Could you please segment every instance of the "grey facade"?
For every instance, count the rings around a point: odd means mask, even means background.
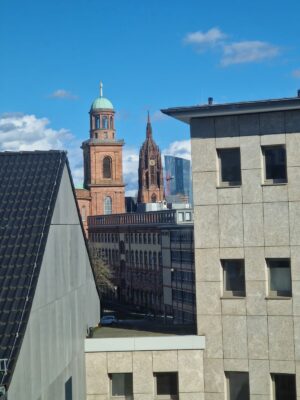
[[[42,182],[37,185],[38,189],[31,187],[29,191],[36,202],[50,201],[49,225],[45,222],[48,227],[44,234],[45,245],[41,258],[41,265],[33,294],[31,307],[26,315],[26,328],[20,343],[20,347],[6,388],[8,400],[16,399],[29,400],[53,399],[60,400],[72,399],[84,400],[86,395],[84,343],[88,327],[97,325],[99,321],[100,311],[99,297],[97,292],[74,194],[70,173],[67,163],[65,152],[49,152],[39,153],[31,152],[14,155],[23,159],[23,171],[32,175],[38,173],[34,165],[27,162],[30,158],[38,158],[41,162],[39,168],[46,165],[46,169],[57,168],[57,178],[52,184],[58,186],[53,198],[45,196],[40,190]],[[5,342],[5,336],[1,336],[1,351]],[[27,216],[32,203],[27,202]],[[20,266],[16,265],[15,275]],[[5,169],[8,176],[11,170]],[[22,207],[18,207],[20,212],[24,211]],[[34,207],[31,211],[38,214]],[[50,164],[45,163],[50,157]],[[25,222],[25,212],[23,217]]]
[[[230,380],[237,371],[247,382],[250,394],[240,398],[260,400],[271,399],[300,399],[300,354],[299,327],[300,281],[299,268],[300,246],[299,238],[300,220],[300,98],[285,99],[223,105],[169,109],[166,113],[191,125],[194,197],[195,257],[198,335],[206,335],[206,348],[204,354],[204,377],[205,399],[236,399],[230,390]],[[220,177],[222,173],[222,152],[227,149],[236,149],[240,155],[240,181],[231,186],[225,185]],[[244,291],[237,295],[226,290],[224,261],[240,260],[244,269]],[[271,161],[266,159],[267,150],[280,149],[285,156],[280,162],[284,165],[286,179],[268,180],[267,164]],[[290,272],[289,291],[274,292],[274,274],[271,261],[284,261]],[[290,384],[282,388],[280,379]],[[297,396],[292,388],[296,380]]]

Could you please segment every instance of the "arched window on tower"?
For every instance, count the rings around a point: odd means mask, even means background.
[[[103,178],[110,179],[112,178],[112,162],[111,157],[107,156],[103,158]]]
[[[112,214],[112,201],[111,197],[107,196],[106,198],[105,196],[104,205],[104,214],[107,215]]]
[[[110,129],[114,129],[113,124],[113,118],[111,115],[110,120]]]
[[[97,115],[95,117],[95,129],[100,129],[100,117],[101,116]]]
[[[102,129],[108,129],[108,120],[107,116],[102,116]]]
[[[86,207],[84,206],[82,206],[81,213],[82,221],[86,221]]]

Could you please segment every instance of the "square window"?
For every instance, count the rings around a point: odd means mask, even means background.
[[[111,395],[112,397],[121,396],[131,398],[133,394],[133,380],[132,373],[112,373],[111,375],[110,373],[111,387]]]
[[[219,182],[220,186],[237,186],[241,185],[241,171],[240,148],[232,148],[230,149],[218,149],[217,151],[219,162]]]
[[[224,284],[223,287],[224,295],[233,296],[245,296],[245,279],[244,260],[232,259],[225,260],[220,260],[223,268],[223,280]]]
[[[276,400],[296,400],[296,382],[295,375],[291,374],[272,374],[273,388],[273,399]]]
[[[178,395],[178,376],[177,372],[165,372],[163,373],[157,373],[155,374],[156,380],[156,394],[158,398],[167,399],[177,399]]]
[[[264,179],[266,183],[287,183],[286,151],[285,146],[281,145],[275,146],[266,146],[262,147],[262,150],[264,158]]]
[[[290,264],[290,259],[267,259],[268,272],[269,278],[269,296],[281,296],[290,297],[292,294],[291,273]]]
[[[227,396],[228,400],[248,400],[250,399],[249,388],[249,376],[248,372],[225,372],[226,379],[227,383]]]

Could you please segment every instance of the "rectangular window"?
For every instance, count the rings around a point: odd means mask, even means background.
[[[281,296],[290,297],[292,294],[291,273],[290,264],[290,259],[267,259],[268,272],[269,278],[269,296]]]
[[[241,169],[240,152],[240,148],[233,148],[231,149],[218,149],[217,151],[219,162],[219,182],[220,186],[237,186],[241,185]]]
[[[227,396],[228,400],[250,400],[249,387],[249,376],[248,372],[225,372],[226,379],[227,383]]]
[[[177,399],[178,397],[178,376],[177,372],[165,372],[163,373],[157,373],[155,374],[156,382],[156,394],[158,398],[167,399]]]
[[[244,260],[230,259],[225,260],[220,260],[223,268],[223,287],[224,295],[233,296],[245,296],[245,279]]]
[[[70,377],[65,383],[65,400],[72,400],[73,396],[72,398],[72,377]]]
[[[285,146],[281,145],[276,146],[266,146],[262,147],[262,151],[264,158],[264,179],[266,183],[287,183],[286,153]]]
[[[111,375],[110,373],[111,387],[111,396],[114,397],[120,396],[127,397],[131,398],[133,395],[133,380],[132,373],[112,373]]]
[[[273,399],[276,400],[296,400],[296,382],[295,375],[291,374],[272,374],[273,388]]]

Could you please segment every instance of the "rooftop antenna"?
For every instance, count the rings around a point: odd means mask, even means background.
[[[103,84],[101,80],[100,83],[100,97],[103,97]]]

